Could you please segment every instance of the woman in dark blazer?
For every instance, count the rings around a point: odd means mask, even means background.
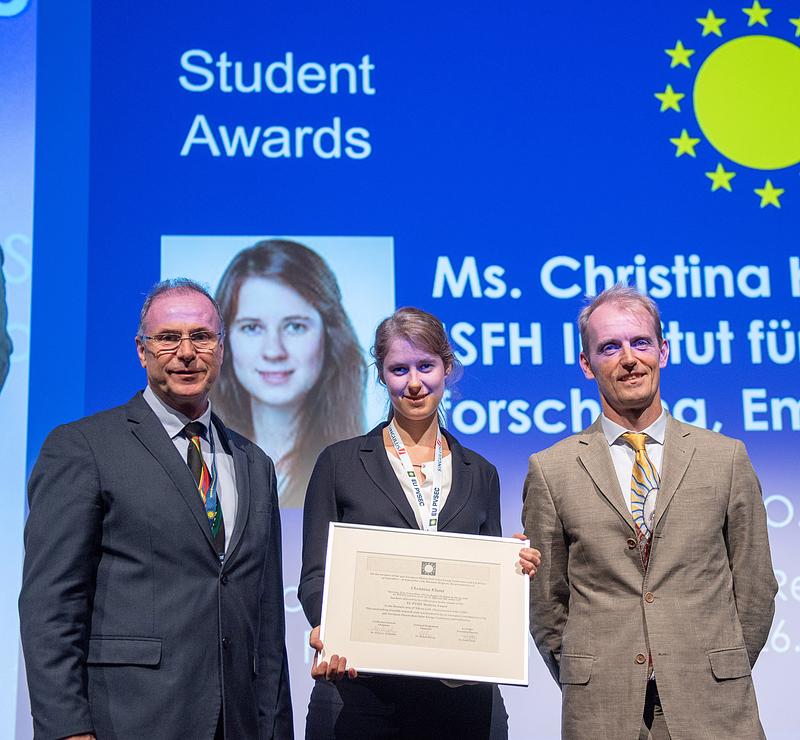
[[[499,480],[495,467],[476,453],[461,446],[449,432],[440,429],[439,406],[446,386],[458,365],[440,320],[416,308],[401,308],[377,328],[373,351],[380,381],[386,386],[392,408],[389,419],[367,434],[331,445],[321,453],[309,482],[304,511],[303,562],[298,595],[312,628],[310,643],[317,651],[323,647],[319,637],[328,527],[330,521],[415,529],[430,528],[431,498],[435,482],[442,484],[437,531],[501,536]],[[347,668],[346,656],[334,656],[311,669],[316,682],[311,695],[306,728],[306,738],[499,738],[507,738],[507,715],[498,688],[490,684],[454,685],[437,680],[387,676],[358,677],[352,668]],[[420,504],[409,479],[413,471],[428,508]],[[442,450],[440,458],[436,453],[439,442]]]

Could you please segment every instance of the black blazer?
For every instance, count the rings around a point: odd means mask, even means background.
[[[237,518],[224,564],[221,568],[192,474],[147,402],[138,394],[127,404],[55,429],[46,440],[29,482],[30,513],[25,530],[26,552],[20,606],[21,628],[36,738],[56,738],[93,731],[99,740],[213,738],[222,703],[227,738],[292,738],[292,717],[285,649],[280,527],[273,463],[257,446],[213,420],[234,460],[238,500]]]
[[[311,627],[320,625],[328,528],[330,521],[418,529],[414,512],[387,457],[382,434],[387,423],[382,423],[365,435],[331,445],[320,454],[309,483],[304,509],[302,572],[297,593]],[[451,449],[453,474],[451,488],[440,514],[438,528],[442,531],[497,536],[501,535],[499,479],[496,468],[479,454],[461,446],[450,433],[443,431]]]

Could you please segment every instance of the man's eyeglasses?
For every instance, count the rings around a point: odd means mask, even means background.
[[[140,335],[141,340],[147,340],[151,342],[155,354],[173,352],[177,350],[185,339],[189,340],[198,352],[211,352],[216,349],[223,335],[221,332],[197,331],[186,335],[170,332],[160,333],[152,336],[144,335]]]

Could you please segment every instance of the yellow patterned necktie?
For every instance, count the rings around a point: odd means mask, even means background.
[[[660,478],[658,472],[647,454],[645,443],[647,438],[647,434],[627,432],[620,436],[635,450],[635,458],[631,475],[630,494],[632,517],[640,532],[640,544],[644,545],[649,543],[654,522],[655,504],[656,498],[660,485]]]
[[[649,563],[651,537],[654,524],[655,503],[660,484],[660,478],[658,472],[646,452],[646,434],[628,432],[621,435],[624,440],[635,450],[635,457],[632,470],[630,491],[632,516],[639,530],[638,547],[643,568],[646,574]],[[648,678],[652,678],[654,670],[652,656],[648,651]]]

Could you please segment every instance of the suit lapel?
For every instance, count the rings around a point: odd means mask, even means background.
[[[667,422],[663,459],[661,469],[661,486],[657,496],[654,528],[658,526],[660,520],[672,499],[685,474],[694,452],[694,445],[691,439],[691,427],[679,423],[669,416]]]
[[[471,496],[472,488],[472,470],[469,462],[465,457],[462,447],[451,435],[443,430],[450,446],[451,456],[452,479],[449,493],[440,514],[438,529],[442,531],[458,512],[462,510]]]
[[[206,514],[193,476],[186,463],[182,459],[161,423],[139,393],[127,404],[126,409],[132,432],[162,466],[173,482],[216,557],[216,552]]]
[[[600,492],[618,513],[629,527],[636,533],[636,527],[621,494],[619,483],[608,447],[608,443],[603,432],[599,417],[586,431],[579,442],[582,446],[578,457]]]
[[[251,460],[248,452],[233,441],[228,434],[227,429],[222,423],[220,419],[212,414],[212,420],[225,448],[233,457],[237,499],[236,518],[225,556],[225,564],[227,565],[235,553],[241,541],[248,519],[250,507],[250,464]]]
[[[359,456],[367,473],[374,483],[396,508],[410,528],[419,529],[414,513],[386,455],[382,432],[385,424],[381,424],[366,435],[359,451]]]

